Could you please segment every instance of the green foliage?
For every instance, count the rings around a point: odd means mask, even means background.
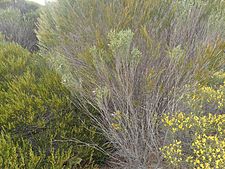
[[[0,139],[0,167],[3,168],[8,169],[13,168],[17,169],[22,168],[35,168],[38,164],[41,158],[41,155],[38,156],[34,154],[34,153],[31,146],[30,147],[29,143],[22,140],[22,144],[20,147],[17,142],[16,144],[13,140],[10,135],[6,134],[8,133],[1,132]]]
[[[36,168],[34,166],[41,168],[64,168],[62,167],[71,168],[76,166],[82,168],[89,164],[95,166],[96,163],[102,163],[107,157],[96,149],[101,146],[106,142],[104,138],[86,115],[71,102],[71,96],[69,91],[62,85],[60,77],[48,67],[44,58],[38,55],[34,55],[14,44],[2,43],[0,46],[0,98],[0,129],[6,132],[7,137],[1,137],[0,145],[4,143],[10,145],[1,145],[7,149],[1,149],[0,151],[9,151],[9,157],[15,159],[14,164],[7,160],[8,157],[4,157],[9,169],[13,166],[21,168]],[[21,155],[16,152],[22,150]],[[20,158],[24,158],[25,161],[21,161]],[[16,151],[11,154],[10,151]],[[4,141],[5,139],[10,141]]]
[[[6,169],[12,169],[10,168],[19,169],[23,168],[30,169],[37,168],[50,169],[48,168],[55,169],[60,169],[64,167],[68,168],[77,167],[77,168],[80,166],[82,159],[77,157],[74,157],[71,148],[66,151],[62,150],[60,152],[59,148],[56,152],[52,146],[51,148],[48,156],[44,153],[40,151],[38,153],[33,150],[31,145],[28,141],[24,140],[17,141],[17,142],[12,139],[11,136],[6,133],[2,132],[1,134],[0,141],[0,167]]]

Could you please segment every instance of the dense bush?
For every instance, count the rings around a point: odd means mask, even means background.
[[[16,1],[14,4],[13,1],[0,2],[0,31],[4,36],[7,41],[15,42],[26,48],[31,51],[35,51],[38,49],[37,46],[37,42],[36,33],[35,33],[38,14],[39,5],[34,5],[24,2],[26,1],[20,0],[22,1]]]
[[[0,149],[0,154],[4,154],[0,158],[0,166],[4,168],[4,164],[8,168],[16,167],[17,168],[60,168],[85,168],[86,164],[90,168],[96,166],[97,163],[101,163],[105,160],[106,156],[96,149],[106,143],[104,137],[100,134],[95,126],[91,122],[89,118],[82,113],[82,110],[76,108],[77,106],[72,103],[70,93],[62,84],[59,76],[47,66],[44,58],[38,55],[32,55],[26,50],[14,44],[10,44],[0,43],[0,61],[1,65],[0,70],[0,129],[2,132],[0,139]]]
[[[219,0],[213,1],[202,1],[138,0],[112,0],[108,1],[102,0],[62,0],[52,4],[43,11],[39,20],[39,29],[38,36],[43,52],[49,52],[57,69],[62,73],[65,84],[80,99],[83,106],[91,105],[99,111],[101,118],[93,117],[113,145],[119,158],[122,168],[133,168],[146,169],[150,167],[159,167],[162,163],[162,156],[159,150],[166,138],[160,120],[164,113],[173,112],[184,109],[183,99],[186,94],[197,88],[199,83],[207,81],[213,73],[223,67],[224,52],[225,46],[222,29],[216,29],[217,21],[223,20],[223,10],[224,1]]]
[[[37,165],[40,159],[40,157],[34,155],[32,148],[29,146],[27,146],[25,145],[29,143],[25,143],[24,141],[22,146],[18,146],[20,145],[14,143],[11,137],[7,134],[2,132],[0,138],[0,149],[1,147],[0,154],[1,154],[0,159],[0,167],[3,168],[16,168],[16,169],[20,168],[24,168],[25,166],[28,168],[35,168]]]

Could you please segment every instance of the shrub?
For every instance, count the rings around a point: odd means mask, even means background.
[[[184,112],[165,114],[162,120],[167,131],[167,134],[169,138],[167,143],[162,147],[162,151],[165,159],[174,167],[201,168],[224,168],[225,162],[225,157],[224,134],[225,130],[224,125],[225,121],[224,108],[224,79],[225,81],[224,71],[215,72],[208,81],[200,84],[196,90],[190,93],[186,96],[184,100],[187,104],[188,109]]]
[[[222,27],[224,27],[224,11],[225,13],[224,7],[225,3],[222,1],[221,0],[217,1],[218,0],[214,1],[194,0],[184,1],[182,0],[178,0],[178,6],[181,11],[182,11],[181,13],[182,17],[180,18],[184,18],[187,17],[189,12],[194,9],[192,8],[198,6],[205,6],[207,10],[206,11],[206,15],[209,15],[207,23],[208,29],[207,33],[208,35],[210,40],[211,40],[217,36],[225,38],[224,37],[225,33]],[[186,19],[182,20],[185,21],[185,20]],[[209,14],[210,12],[210,16]]]
[[[23,167],[30,168],[35,168],[40,160],[41,158],[41,156],[36,156],[33,151],[31,147],[28,142],[23,142],[23,143],[22,147],[15,143],[14,142],[10,136],[6,133],[3,133],[2,131],[0,138],[0,167],[3,168],[17,168],[15,169],[21,168],[25,168]]]
[[[60,168],[78,165],[75,163],[79,161],[79,165],[82,169],[86,165],[94,166],[98,163],[102,163],[107,156],[97,150],[98,144],[100,148],[106,141],[102,135],[98,133],[98,129],[90,122],[89,118],[82,113],[83,110],[77,108],[71,101],[71,96],[68,90],[62,84],[59,76],[47,66],[45,59],[38,55],[34,55],[14,44],[10,44],[0,43],[0,61],[1,65],[0,70],[0,114],[0,130],[4,130],[8,138],[13,141],[8,146],[7,151],[11,152],[18,149],[25,152],[21,156],[14,152],[10,158],[16,158],[15,166],[27,165],[31,164],[40,166],[40,168]],[[29,159],[30,150],[34,155],[34,159]],[[15,164],[5,161],[10,167]],[[26,144],[24,148],[21,142],[21,138]],[[19,159],[24,158],[25,162]],[[3,159],[7,160],[7,156]],[[37,160],[38,164],[34,161]],[[2,139],[6,139],[4,136]]]
[[[182,106],[182,98],[187,93],[196,88],[197,84],[209,78],[211,74],[220,69],[223,64],[224,52],[224,41],[215,37],[208,27],[212,25],[210,18],[213,14],[213,3],[207,1],[204,5],[193,4],[189,6],[180,1],[132,0],[112,1],[98,0],[91,0],[79,1],[64,0],[54,3],[41,13],[38,36],[43,52],[50,52],[54,58],[53,62],[57,64],[59,58],[65,61],[56,68],[66,67],[66,71],[62,73],[66,85],[81,101],[82,106],[91,105],[100,112],[101,118],[93,116],[91,111],[87,111],[101,128],[114,147],[122,168],[136,168],[145,169],[149,167],[158,167],[161,163],[161,155],[159,148],[165,139],[160,120],[162,114],[179,110]],[[185,13],[183,8],[188,9]]]
[[[224,168],[225,162],[225,148],[224,135],[225,127],[224,129],[225,121],[225,115],[216,115],[211,114],[205,115],[197,115],[193,113],[187,114],[181,112],[171,115],[165,115],[163,119],[162,119],[165,125],[165,127],[169,128],[168,134],[171,138],[172,142],[168,143],[161,149],[165,159],[174,167],[201,168],[216,168],[220,169]]]
[[[38,6],[36,7],[31,6],[33,5],[29,5],[24,1],[18,1],[16,4],[8,2],[5,6],[5,8],[0,8],[0,31],[4,36],[7,41],[13,42],[17,43],[31,51],[35,51],[38,49],[37,46],[37,40],[35,31],[36,29],[36,25],[38,14]]]
[[[17,169],[24,168],[30,169],[37,168],[49,168],[60,169],[64,167],[70,168],[75,167],[79,167],[82,160],[82,159],[75,157],[70,158],[73,156],[72,149],[70,149],[67,151],[62,150],[60,151],[58,150],[56,151],[51,147],[50,155],[46,156],[45,153],[39,151],[38,154],[34,151],[33,151],[32,147],[28,141],[21,139],[20,142],[15,142],[11,137],[11,136],[6,133],[2,132],[1,134],[0,141],[0,148],[1,146],[0,153],[0,167],[8,169],[9,168],[13,168]]]
[[[190,109],[188,110],[191,111],[201,113],[211,113],[209,112],[218,113],[223,113],[225,109],[224,104],[225,94],[224,96],[225,87],[224,85],[225,75],[224,71],[220,70],[222,71],[215,72],[211,77],[207,83],[199,84],[198,88],[194,91],[187,95],[184,99],[186,103],[186,107]]]

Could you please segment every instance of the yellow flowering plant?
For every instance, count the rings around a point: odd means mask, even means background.
[[[197,90],[185,96],[184,100],[187,104],[191,112],[179,112],[164,114],[162,117],[162,121],[163,125],[167,132],[167,136],[168,140],[160,149],[164,158],[172,168],[211,169],[223,169],[225,165],[225,114],[223,114],[225,107],[225,101],[224,103],[225,95],[225,74],[223,71],[214,73],[207,83],[201,84],[198,86]]]
[[[164,157],[172,166],[176,167],[185,166],[190,168],[203,169],[217,168],[220,169],[224,168],[225,164],[225,114],[218,114],[198,115],[191,113],[186,114],[182,112],[177,113],[172,114],[174,115],[165,114],[162,119],[164,126],[169,129],[170,135],[177,138],[173,143],[165,145],[161,149],[162,153]]]
[[[210,112],[219,113],[224,111],[225,109],[225,84],[224,82],[225,78],[225,74],[223,71],[219,71],[219,72],[214,73],[207,83],[205,84],[199,84],[196,90],[193,92],[185,96],[184,100],[187,105],[192,111],[199,112],[209,113]]]

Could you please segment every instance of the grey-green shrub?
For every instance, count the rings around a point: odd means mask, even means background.
[[[4,8],[1,5],[0,10],[0,31],[4,36],[7,41],[13,42],[17,43],[31,51],[35,51],[38,49],[37,44],[37,40],[35,30],[36,32],[36,26],[39,6],[36,6],[30,5],[24,1],[19,1],[13,4],[10,0],[8,3],[4,2],[7,4]]]
[[[166,134],[162,130],[160,119],[163,113],[171,112],[184,109],[180,98],[195,88],[199,81],[204,81],[215,71],[224,67],[224,39],[216,37],[214,33],[222,34],[223,30],[215,32],[210,19],[214,14],[214,4],[219,5],[223,1],[206,1],[204,5],[194,4],[182,4],[178,1],[168,0],[114,0],[61,0],[44,9],[39,20],[39,29],[38,36],[43,53],[50,53],[53,58],[53,62],[58,64],[58,70],[66,66],[66,72],[61,72],[69,89],[80,99],[83,106],[91,105],[99,111],[101,118],[92,116],[94,121],[101,127],[104,133],[114,146],[120,167],[130,169],[137,168],[141,169],[156,168],[163,164],[159,147],[165,143]],[[59,65],[58,60],[66,60]],[[90,116],[93,113],[89,111]]]

